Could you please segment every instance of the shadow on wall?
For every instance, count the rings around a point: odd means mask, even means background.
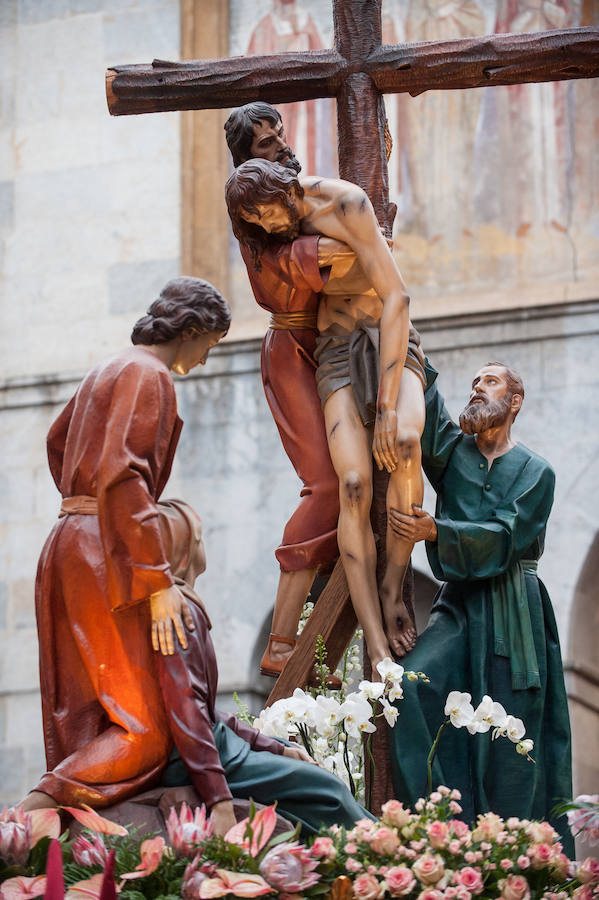
[[[574,795],[582,793],[596,793],[599,783],[599,531],[595,536],[588,552],[575,588],[569,632],[569,642],[564,669],[570,710],[573,740],[573,767]]]

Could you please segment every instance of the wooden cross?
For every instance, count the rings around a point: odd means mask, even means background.
[[[599,31],[590,27],[525,34],[499,34],[458,40],[382,45],[381,0],[333,0],[334,49],[175,63],[156,60],[150,65],[116,66],[108,70],[106,82],[109,110],[114,116],[166,111],[233,107],[257,100],[280,103],[334,96],[337,101],[339,168],[341,177],[358,184],[368,192],[380,222],[390,235],[394,211],[388,200],[384,94],[406,92],[414,96],[429,90],[444,90],[599,77]],[[315,637],[322,632],[334,668],[356,626],[342,569],[339,563],[268,702],[291,693],[296,685],[304,683],[310,668]],[[375,485],[374,530],[384,536],[384,482]]]

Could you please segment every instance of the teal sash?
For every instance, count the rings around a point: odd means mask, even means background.
[[[512,687],[514,691],[540,687],[539,667],[535,648],[525,583],[525,574],[537,574],[537,560],[521,560],[500,576],[491,578],[491,589],[494,624],[494,653],[510,659]]]

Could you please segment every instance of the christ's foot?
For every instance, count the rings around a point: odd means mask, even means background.
[[[385,631],[391,650],[396,658],[401,658],[414,648],[417,636],[414,624],[403,601],[396,601],[384,606]]]

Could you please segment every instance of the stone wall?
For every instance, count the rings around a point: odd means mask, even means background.
[[[523,374],[527,399],[515,427],[516,437],[551,461],[557,472],[556,498],[540,572],[553,599],[565,656],[574,664],[584,655],[584,673],[573,672],[571,686],[577,697],[572,714],[584,730],[584,755],[580,738],[576,748],[581,755],[581,786],[591,789],[598,770],[589,760],[599,759],[599,707],[591,680],[599,675],[597,622],[588,617],[584,646],[571,627],[571,613],[582,570],[599,527],[596,504],[599,476],[595,452],[599,425],[595,396],[599,385],[598,346],[599,302],[591,302],[552,308],[432,320],[421,324],[424,344],[440,374],[440,385],[452,414],[458,414],[467,395],[473,372],[490,359],[506,360]],[[264,399],[259,373],[259,342],[218,346],[204,371],[176,381],[180,411],[185,423],[173,473],[164,495],[185,498],[202,514],[209,567],[197,587],[210,612],[220,669],[221,706],[229,708],[232,690],[238,690],[256,706],[271,683],[258,675],[256,663],[270,618],[278,573],[273,551],[297,499],[299,484],[284,453]],[[4,573],[0,595],[0,764],[1,802],[17,799],[39,776],[43,763],[33,602],[33,587],[37,555],[57,513],[58,496],[48,472],[44,454],[44,435],[51,420],[76,387],[76,379],[64,377],[22,380],[1,391],[3,435],[11,462],[3,474],[3,522],[0,528],[0,570]],[[413,556],[417,570],[430,575],[421,546]],[[435,502],[428,491],[425,505],[431,510]]]

